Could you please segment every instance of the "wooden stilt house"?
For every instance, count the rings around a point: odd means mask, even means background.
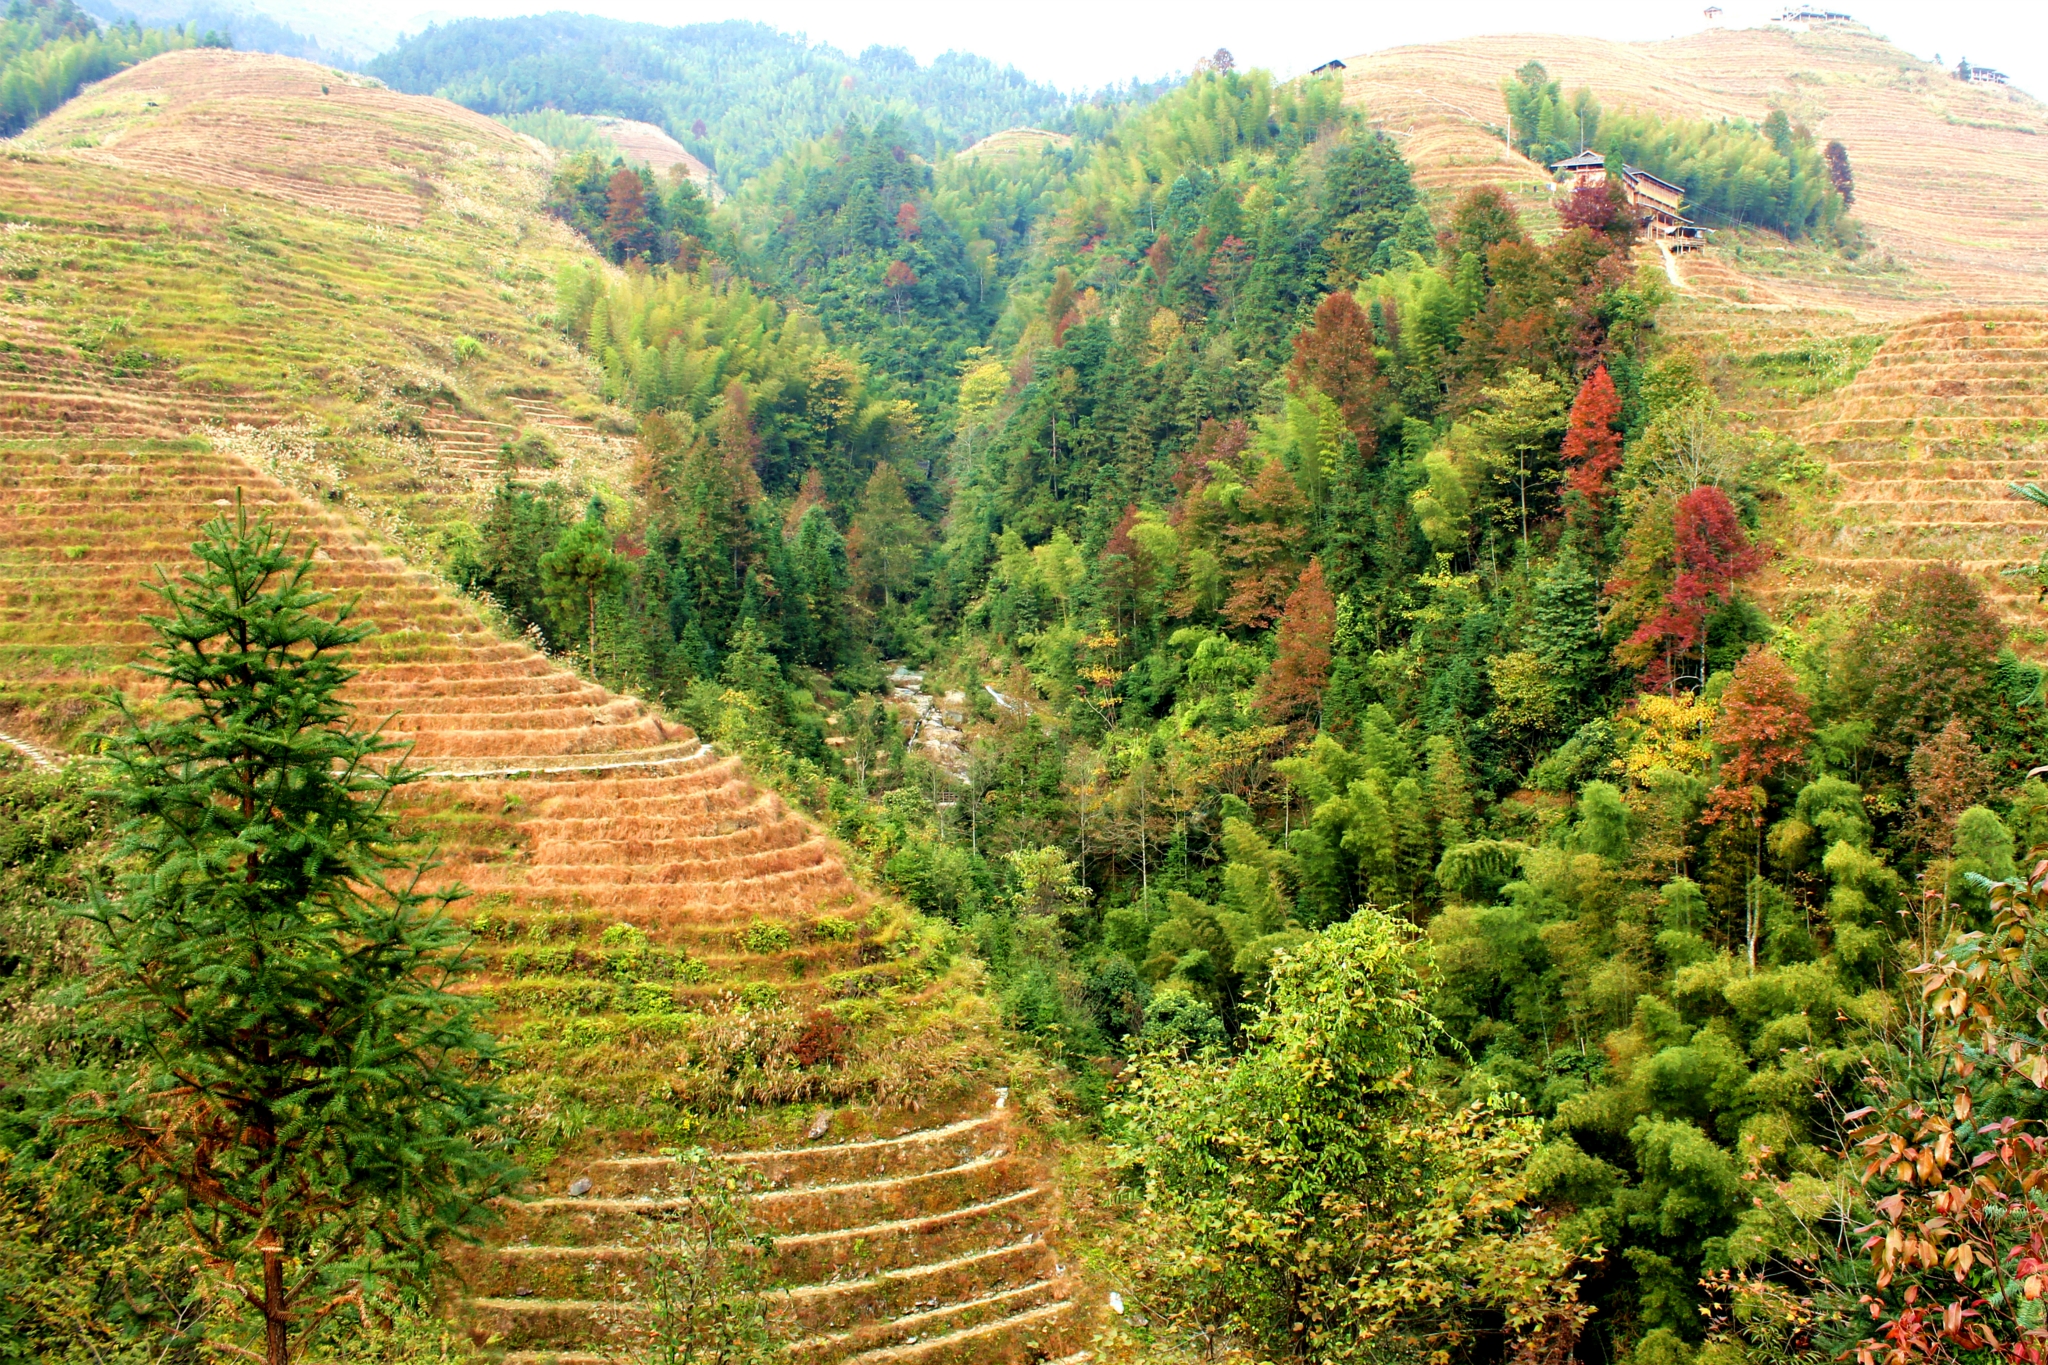
[[[1675,251],[1696,250],[1704,245],[1706,231],[1683,214],[1684,189],[1639,168],[1624,164],[1621,177],[1628,203],[1636,212],[1639,224],[1652,239],[1666,243]]]

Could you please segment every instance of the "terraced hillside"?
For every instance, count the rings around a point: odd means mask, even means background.
[[[46,730],[86,716],[90,697],[131,683],[122,667],[147,636],[138,616],[158,605],[145,586],[157,564],[177,565],[205,521],[230,511],[238,488],[249,505],[318,542],[322,586],[357,598],[359,614],[380,629],[363,648],[363,671],[347,695],[369,717],[395,716],[393,730],[413,740],[420,761],[455,767],[694,744],[688,732],[658,720],[641,705],[588,684],[525,646],[501,640],[472,605],[381,551],[339,514],[306,502],[279,483],[231,456],[196,448],[150,449],[82,443],[60,450],[46,446],[0,447],[0,494],[8,511],[0,533],[0,699],[44,716]]]
[[[776,1327],[797,1360],[1020,1361],[1071,1354],[1088,1332],[1089,1314],[1052,1249],[1059,1214],[1035,1120],[998,1100],[1040,1074],[1015,1056],[945,935],[862,890],[833,840],[693,734],[499,633],[478,607],[404,561],[509,471],[505,448],[537,434],[554,449],[553,477],[580,492],[622,480],[634,453],[570,345],[547,327],[555,265],[588,254],[536,211],[547,163],[537,147],[471,115],[280,59],[194,53],[187,63],[150,63],[86,93],[0,159],[0,737],[44,760],[102,716],[113,688],[149,702],[130,671],[152,566],[181,562],[198,527],[242,499],[315,543],[317,577],[376,625],[347,694],[364,718],[411,742],[424,779],[403,789],[407,820],[441,850],[435,874],[474,929],[536,1179],[490,1248],[468,1255],[452,1305],[487,1356],[610,1360],[637,1325],[647,1247],[659,1245],[672,1146],[709,1140],[728,1166],[760,1176],[754,1208],[775,1239]]]
[[[2048,621],[2030,585],[2001,576],[2001,569],[2034,564],[2048,549],[2048,511],[2012,493],[2011,483],[2048,480],[2048,311],[1978,309],[1936,315],[1893,331],[1851,382],[1787,422],[1810,452],[1826,461],[1834,482],[1830,506],[1794,542],[1794,556],[1782,567],[1788,592],[1859,595],[1900,566],[1931,560],[1954,562],[1980,575],[1988,592],[2036,647],[2048,638]]]
[[[141,641],[142,579],[154,564],[178,561],[196,526],[242,499],[313,541],[321,584],[353,595],[381,632],[359,649],[362,672],[348,692],[368,720],[387,714],[432,776],[406,791],[410,819],[443,850],[435,885],[467,887],[499,1036],[507,1039],[535,1138],[564,1156],[544,1170],[531,1201],[515,1201],[492,1249],[466,1255],[458,1308],[480,1344],[516,1359],[603,1359],[635,1321],[636,1278],[671,1203],[655,1197],[671,1167],[662,1147],[711,1126],[727,1149],[721,1158],[762,1176],[754,1208],[774,1239],[777,1324],[798,1360],[1020,1361],[1070,1353],[1088,1320],[1048,1241],[1058,1212],[1043,1157],[1018,1154],[1033,1139],[997,1101],[1013,1082],[992,1021],[938,941],[859,888],[835,844],[742,768],[646,710],[493,635],[471,607],[379,551],[346,521],[227,454],[191,448],[0,451],[0,672],[6,696],[134,685],[117,667]],[[822,1103],[836,1107],[830,1126],[853,1141],[789,1143]]]
[[[465,199],[459,180],[481,159],[515,173],[530,170],[538,158],[530,141],[489,119],[445,101],[396,94],[372,79],[290,58],[210,49],[189,49],[152,60],[102,81],[16,140],[25,148],[172,178],[179,182],[250,190],[314,209],[418,227],[441,199]]]
[[[1001,130],[977,141],[960,153],[962,157],[991,158],[1004,161],[1026,159],[1038,156],[1045,150],[1061,150],[1073,145],[1070,135],[1022,126]]]
[[[1806,123],[1818,137],[1842,139],[1855,167],[1858,215],[1878,250],[1906,268],[1904,274],[1835,267],[1774,273],[1767,257],[1740,272],[1764,278],[1782,302],[1901,319],[1946,307],[2048,302],[2048,247],[2038,234],[2040,205],[2048,200],[2048,149],[2041,146],[2048,110],[2020,91],[1964,83],[1856,26],[1828,26],[1808,33],[1784,29],[1712,30],[1657,43],[1620,43],[1579,36],[1504,35],[1393,49],[1352,58],[1345,74],[1346,97],[1398,138],[1421,184],[1447,190],[1477,183],[1530,185],[1548,178],[1544,171],[1504,148],[1501,131],[1508,122],[1500,83],[1531,57],[1542,62],[1567,91],[1589,86],[1608,108],[1638,108],[1687,117],[1761,119],[1777,106]]]
[[[1069,1350],[1077,1334],[1073,1284],[1038,1228],[1051,1194],[1042,1164],[1016,1154],[1010,1113],[993,1107],[887,1136],[722,1154],[719,1159],[751,1178],[753,1208],[773,1234],[771,1314],[794,1362],[970,1362],[1083,1361],[1087,1354]],[[607,1293],[649,1257],[647,1231],[673,1204],[674,1158],[643,1154],[561,1164],[546,1196],[521,1206],[499,1245],[464,1256],[475,1295],[466,1305],[475,1332],[506,1345],[510,1361],[606,1361],[604,1345],[622,1310]]]
[[[647,122],[606,116],[589,116],[587,120],[630,161],[644,163],[659,176],[677,167],[707,195],[715,200],[724,196],[709,167],[660,127]]]
[[[394,546],[411,551],[450,515],[467,513],[498,475],[498,447],[539,425],[564,457],[559,477],[581,490],[624,481],[631,451],[603,429],[625,427],[597,395],[595,374],[572,345],[549,327],[555,271],[589,252],[538,207],[549,163],[547,150],[457,106],[393,93],[308,63],[260,55],[195,51],[145,63],[96,86],[6,146],[0,165],[0,441],[177,440],[205,431],[291,427],[288,441],[244,444],[303,490],[354,507]]]

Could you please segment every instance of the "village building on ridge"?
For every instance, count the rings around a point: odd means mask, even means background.
[[[1683,214],[1685,190],[1647,171],[1624,163],[1619,176],[1627,203],[1636,215],[1638,225],[1654,239],[1676,252],[1703,248],[1707,231]],[[1604,155],[1587,149],[1550,166],[1571,189],[1602,186],[1609,179]]]

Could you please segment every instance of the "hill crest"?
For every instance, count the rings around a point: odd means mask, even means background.
[[[1664,41],[1632,43],[1550,34],[1510,34],[1391,49],[1353,58],[1344,73],[1346,99],[1397,139],[1425,187],[1452,192],[1473,184],[1532,185],[1549,174],[1503,145],[1507,112],[1500,87],[1524,61],[1539,60],[1566,91],[1588,87],[1608,109],[1634,108],[1673,117],[1760,120],[1779,107],[1824,140],[1842,140],[1855,170],[1856,213],[1879,254],[1903,266],[1902,279],[1850,284],[1814,266],[1789,279],[1770,278],[1769,288],[1790,306],[1848,309],[1864,317],[1901,319],[1947,308],[2048,302],[2048,246],[2039,231],[2041,209],[2048,204],[2048,148],[2038,134],[2048,127],[2048,108],[2016,89],[1962,82],[1858,26],[1712,30]]]
[[[540,175],[547,159],[533,144],[503,126],[448,101],[400,94],[377,81],[295,58],[211,49],[186,49],[139,64],[88,88],[9,144],[14,147],[291,200],[306,207],[414,227],[424,221],[437,196],[444,195],[453,162],[484,157],[502,174]]]

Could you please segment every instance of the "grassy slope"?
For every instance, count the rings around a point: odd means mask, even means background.
[[[1048,1242],[1059,1211],[1041,1151],[1045,1068],[1010,1048],[945,932],[878,901],[848,874],[853,858],[739,766],[492,631],[479,612],[392,553],[424,553],[489,487],[496,440],[541,424],[566,448],[572,482],[624,487],[631,459],[577,354],[545,326],[555,265],[583,250],[536,211],[547,162],[536,146],[452,105],[400,97],[288,59],[211,53],[148,64],[91,90],[16,143],[0,166],[0,492],[11,514],[0,527],[0,725],[74,732],[89,717],[79,698],[127,678],[115,667],[135,646],[140,577],[181,548],[235,489],[319,543],[322,581],[357,592],[384,632],[365,649],[357,698],[419,737],[423,766],[488,771],[411,788],[406,809],[446,860],[439,877],[477,890],[460,911],[475,925],[539,1191],[552,1201],[517,1214],[493,1246],[471,1255],[467,1323],[494,1350],[593,1346],[603,1299],[635,1279],[640,1191],[668,1178],[653,1152],[666,1142],[712,1140],[777,1187],[758,1207],[779,1233],[774,1273],[805,1291],[787,1324],[819,1363],[917,1338],[905,1360],[1017,1359],[1083,1332]],[[821,1104],[835,1110],[829,1137],[788,1160],[745,1152],[802,1143]],[[989,1118],[999,1085],[1018,1102]],[[910,1130],[967,1122],[937,1138]]]
[[[1664,317],[1664,343],[1697,352],[1741,426],[1787,445],[1785,495],[1768,510],[1768,528],[1780,553],[1763,586],[1771,602],[1791,618],[1854,602],[1891,568],[1939,558],[1974,568],[2031,650],[2048,643],[2048,614],[1998,572],[2048,551],[2048,513],[2011,495],[2005,481],[2044,472],[2048,385],[2038,380],[2048,269],[2035,206],[2048,196],[2048,109],[2020,91],[1965,84],[1853,25],[1796,33],[1786,29],[1714,30],[1664,42],[1631,44],[1553,35],[1511,35],[1392,50],[1355,58],[1346,73],[1346,96],[1399,138],[1423,185],[1448,194],[1479,183],[1506,186],[1537,225],[1548,218],[1543,170],[1503,149],[1497,130],[1508,121],[1499,85],[1525,60],[1540,59],[1567,91],[1590,86],[1606,108],[1643,108],[1674,116],[1759,119],[1780,106],[1824,139],[1842,139],[1855,167],[1858,216],[1872,243],[1857,261],[1755,230],[1722,231],[1705,254],[1677,264],[1682,289]]]
[[[568,341],[545,327],[558,265],[588,252],[537,208],[549,154],[497,124],[443,102],[400,96],[302,62],[254,54],[185,52],[139,66],[93,88],[10,144],[0,168],[1,331],[17,349],[0,366],[0,419],[15,437],[188,437],[204,423],[292,424],[299,439],[253,444],[299,468],[323,496],[338,486],[397,548],[423,556],[433,527],[474,504],[491,480],[496,445],[529,424],[571,426],[571,481],[623,484],[630,452],[597,427],[625,427],[596,394],[593,373]],[[145,413],[115,414],[84,400],[144,385],[155,391]]]
[[[1857,212],[1879,249],[1908,270],[1911,278],[1872,281],[1823,275],[1817,259],[1776,284],[1791,302],[1894,318],[1956,306],[2048,303],[2048,255],[2040,246],[2036,205],[2048,189],[2048,149],[2035,134],[2048,127],[2048,109],[2019,91],[1967,84],[1852,25],[1800,34],[1783,29],[1715,30],[1657,43],[1630,44],[1552,35],[1512,35],[1390,50],[1354,59],[1346,73],[1346,97],[1400,137],[1424,185],[1531,182],[1545,177],[1523,158],[1510,160],[1494,132],[1508,121],[1499,85],[1525,60],[1540,59],[1567,92],[1587,85],[1608,108],[1641,108],[1677,116],[1760,120],[1776,106],[1807,124],[1818,138],[1843,140],[1857,175]]]

